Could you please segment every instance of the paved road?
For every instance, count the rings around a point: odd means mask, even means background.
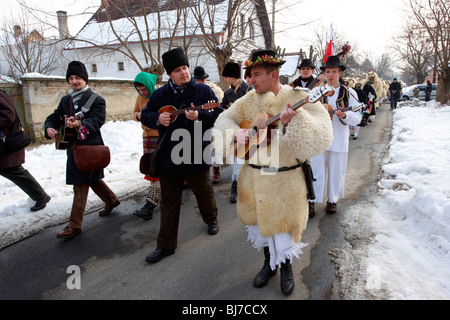
[[[349,245],[339,221],[341,215],[345,214],[345,208],[366,195],[365,190],[376,182],[379,156],[386,147],[390,131],[390,113],[388,105],[383,105],[379,110],[375,121],[362,129],[358,140],[350,140],[349,166],[346,185],[346,198],[340,201],[337,215],[324,214],[324,204],[316,206],[319,213],[308,222],[302,241],[309,244],[301,258],[294,260],[293,267],[296,280],[294,292],[288,298],[282,294],[279,287],[279,273],[262,289],[253,288],[252,283],[263,262],[263,254],[256,251],[247,240],[246,230],[236,216],[235,205],[229,204],[231,167],[223,167],[222,182],[214,187],[219,208],[220,231],[216,236],[210,236],[200,217],[194,196],[190,189],[184,190],[179,232],[179,244],[176,253],[155,264],[145,263],[145,257],[154,250],[159,224],[159,209],[155,210],[154,218],[146,222],[131,213],[143,204],[144,192],[122,200],[122,204],[109,216],[100,218],[96,212],[86,214],[82,234],[69,241],[56,240],[56,235],[65,225],[50,227],[40,233],[0,250],[0,299],[141,299],[202,300],[312,300],[339,299],[339,280],[330,252],[336,247]],[[67,272],[71,265],[79,268],[81,275],[78,283],[73,277],[77,273]],[[79,283],[81,289],[68,288]]]

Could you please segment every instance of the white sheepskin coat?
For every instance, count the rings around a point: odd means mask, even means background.
[[[268,146],[260,145],[256,152],[242,167],[238,180],[238,191],[237,212],[238,216],[244,225],[257,225],[262,235],[266,237],[276,234],[289,232],[296,242],[300,242],[302,233],[306,226],[308,218],[308,206],[306,185],[302,168],[276,173],[265,173],[260,169],[251,168],[248,163],[279,168],[285,166],[289,167],[297,165],[297,159],[302,162],[324,152],[331,145],[333,137],[332,127],[329,114],[321,103],[309,103],[296,110],[297,114],[285,128],[281,121],[276,121],[277,133]],[[285,84],[276,96],[271,92],[261,95],[251,91],[237,101],[217,118],[213,131],[215,148],[223,152],[223,156],[227,157],[234,152],[233,146],[233,135],[243,120],[253,120],[259,113],[263,111],[273,116],[278,114],[287,107],[288,102],[293,105],[309,95],[305,92],[293,89]]]

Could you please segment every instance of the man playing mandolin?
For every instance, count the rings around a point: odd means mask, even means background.
[[[245,68],[251,70],[251,83],[254,89],[238,100],[228,109],[221,114],[216,121],[214,134],[215,148],[225,150],[228,154],[235,151],[228,146],[234,142],[238,147],[250,143],[255,133],[266,131],[262,126],[244,126],[248,119],[268,118],[265,124],[272,122],[271,127],[270,141],[262,142],[255,151],[247,153],[248,161],[243,165],[238,179],[237,208],[237,215],[249,231],[249,239],[258,250],[263,249],[265,258],[264,265],[254,280],[254,286],[260,288],[265,286],[270,278],[274,276],[279,265],[281,272],[281,280],[280,284],[282,292],[287,295],[291,294],[294,286],[294,279],[290,260],[300,255],[304,246],[300,241],[308,219],[308,210],[307,189],[301,163],[310,158],[325,151],[332,142],[332,130],[328,111],[319,103],[312,103],[306,92],[294,89],[287,85],[281,85],[279,81],[280,66],[286,62],[271,50],[260,50],[253,53],[251,59],[245,63]]]
[[[208,225],[208,234],[215,235],[218,231],[218,224],[217,220],[218,210],[210,178],[210,159],[204,159],[211,142],[211,137],[207,134],[213,126],[217,117],[222,110],[214,93],[208,85],[196,82],[189,70],[189,62],[181,48],[175,48],[162,55],[163,65],[170,79],[167,84],[159,88],[150,96],[149,101],[141,114],[141,121],[146,127],[158,129],[160,150],[159,155],[161,169],[160,174],[161,196],[160,208],[161,222],[155,250],[145,258],[147,262],[154,263],[174,253],[177,246],[178,228],[184,182],[185,180],[194,193],[197,200],[199,211],[204,223]],[[211,107],[207,101],[214,101]]]

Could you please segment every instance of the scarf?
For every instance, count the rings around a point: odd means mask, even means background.
[[[89,86],[87,84],[84,88],[79,91],[73,91],[71,92],[71,96],[73,103],[75,109],[79,109],[77,104],[80,100],[82,98],[83,94],[89,90]],[[77,134],[79,140],[85,140],[89,134],[89,130],[85,127],[82,125],[80,125]]]
[[[186,87],[187,86],[179,86],[173,83],[172,79],[168,79],[170,80],[168,82],[174,93],[174,94],[178,94],[177,95],[182,93]]]
[[[70,93],[72,98],[73,104],[76,105],[78,101],[82,98],[83,94],[89,89],[89,86],[87,84],[84,88],[79,91],[73,91]]]

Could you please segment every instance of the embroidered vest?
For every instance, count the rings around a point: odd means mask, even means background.
[[[345,108],[349,106],[349,92],[347,88],[342,85],[341,85],[337,100],[336,101],[336,105],[337,109],[341,109]],[[328,104],[328,98],[327,96],[323,96],[321,100],[322,103]],[[343,122],[341,118],[339,118],[340,122],[344,125],[346,125],[347,124]]]

